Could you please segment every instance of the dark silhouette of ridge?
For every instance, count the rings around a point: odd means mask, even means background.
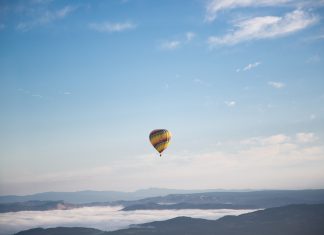
[[[91,228],[73,227],[58,227],[56,228],[47,228],[49,229],[38,228],[32,229],[17,233],[17,234],[30,235],[101,235],[106,233],[103,231]]]

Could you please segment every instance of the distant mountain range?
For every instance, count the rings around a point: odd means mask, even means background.
[[[61,200],[68,203],[72,203],[79,204],[97,202],[109,202],[121,200],[137,200],[149,197],[163,196],[171,194],[186,194],[203,192],[222,191],[227,191],[219,189],[209,190],[188,190],[170,189],[154,188],[145,189],[139,190],[132,192],[105,191],[93,191],[89,190],[85,191],[69,192],[47,192],[34,194],[30,195],[20,196],[14,195],[0,196],[0,203],[24,202],[25,201],[57,201]]]
[[[204,235],[250,235],[254,234],[271,235],[324,235],[324,204],[316,204],[314,205],[292,205],[281,207],[271,208],[237,216],[226,216],[217,220],[196,219],[187,217],[179,217],[165,221],[153,222],[139,225],[135,225],[131,228],[110,232],[106,232],[94,229],[84,228],[64,228],[64,227],[45,229],[39,228],[23,231],[16,234],[17,235],[80,235],[167,235],[177,235],[182,234],[191,235],[195,235],[199,234]]]
[[[211,192],[187,194],[172,194],[165,196],[147,198],[133,201],[122,201],[117,203],[125,206],[124,210],[151,209],[168,209],[175,206],[171,204],[177,204],[180,206],[184,204],[195,205],[216,205],[224,207],[222,208],[235,209],[239,209],[244,208],[248,209],[259,208],[266,208],[275,207],[292,204],[317,204],[324,203],[324,189],[320,189],[316,190],[269,190],[261,191],[239,192]],[[237,208],[230,208],[235,207]]]
[[[41,210],[68,209],[89,206],[114,206],[119,205],[124,206],[123,210],[127,211],[136,210],[154,210],[177,209],[252,209],[276,207],[292,204],[319,204],[324,203],[324,189],[317,190],[275,190],[261,191],[239,192],[215,192],[172,194],[164,196],[152,197],[136,200],[127,201],[123,200],[101,202],[81,203],[77,204],[73,203],[65,202],[62,197],[55,201],[49,201],[48,197],[44,197],[45,201],[34,201],[5,203],[0,203],[0,213],[7,212],[12,212],[26,210]],[[86,201],[96,197],[90,196]],[[61,195],[63,198],[64,194]]]
[[[25,211],[36,211],[55,210],[65,210],[80,207],[79,205],[66,203],[63,201],[28,201],[26,202],[2,203],[0,205],[0,213],[12,212]]]
[[[221,204],[211,203],[207,204],[199,203],[185,203],[165,204],[150,203],[147,203],[143,204],[138,204],[127,206],[121,210],[123,210],[123,211],[144,210],[169,210],[192,209],[257,209],[260,208],[253,205],[245,205],[225,204]]]

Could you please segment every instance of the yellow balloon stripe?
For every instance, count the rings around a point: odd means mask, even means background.
[[[165,141],[167,142],[163,142],[159,144],[155,147],[158,152],[160,153],[164,151],[168,146],[169,145],[169,141]]]
[[[155,135],[151,137],[150,142],[151,140],[152,145],[155,145],[160,142],[166,139],[167,141],[169,138],[169,134],[166,132],[160,132],[162,133],[155,134]]]

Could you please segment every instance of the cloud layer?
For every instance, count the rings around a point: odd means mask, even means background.
[[[120,211],[121,207],[86,207],[77,209],[67,210],[37,211],[26,211],[10,213],[0,213],[0,235],[6,235],[15,233],[19,231],[37,227],[41,227],[45,228],[61,226],[72,227],[76,226],[96,228],[101,230],[110,231],[125,228],[133,224],[138,224],[160,220],[165,220],[180,216],[187,216],[196,218],[217,219],[226,215],[237,215],[254,211],[252,210],[231,210],[227,209],[215,210],[149,210],[127,211]]]

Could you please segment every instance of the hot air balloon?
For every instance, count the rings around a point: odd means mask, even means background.
[[[149,136],[150,141],[153,146],[160,154],[161,157],[161,153],[168,147],[170,139],[171,139],[171,134],[168,130],[164,129],[156,129],[151,132]]]

